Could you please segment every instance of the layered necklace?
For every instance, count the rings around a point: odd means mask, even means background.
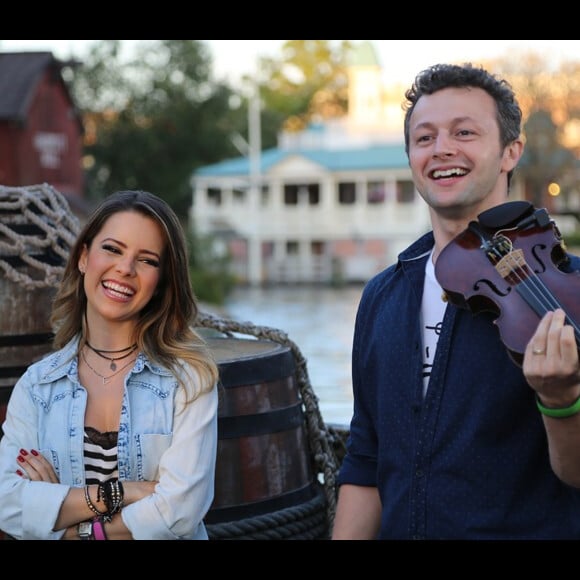
[[[111,350],[97,349],[91,345],[87,340],[86,343],[87,347],[94,352],[100,357],[110,361],[110,371],[117,371],[117,366],[115,361],[124,359],[130,356],[137,348],[137,344],[135,342],[133,345],[117,350]],[[113,354],[118,354],[120,353],[125,353],[120,356],[116,357],[111,357],[106,355]]]
[[[136,360],[132,358],[126,363],[119,368],[115,364],[115,370],[111,375],[106,376],[97,371],[88,361],[86,357],[84,349],[81,351],[81,355],[84,361],[88,367],[94,374],[102,379],[103,385],[108,384],[112,378],[128,367]],[[125,358],[130,355],[126,355],[119,358]],[[134,347],[133,349],[130,354],[136,349]]]

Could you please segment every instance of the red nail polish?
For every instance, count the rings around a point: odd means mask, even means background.
[[[28,452],[24,449],[20,449],[20,453],[23,457],[24,456],[28,455]]]
[[[34,449],[31,450],[32,455],[37,456],[39,455],[38,451],[37,451]]]
[[[25,461],[23,457],[20,454],[17,458],[17,459],[19,462],[23,462]]]
[[[16,472],[16,474],[22,477],[23,476],[23,472],[19,469],[17,469]]]

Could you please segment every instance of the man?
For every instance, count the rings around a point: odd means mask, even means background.
[[[507,202],[511,177],[522,155],[521,110],[508,83],[477,67],[440,64],[421,72],[406,94],[407,104],[404,127],[406,148],[415,186],[429,207],[432,230],[399,255],[398,262],[374,277],[366,286],[357,312],[352,355],[354,406],[347,452],[338,479],[340,488],[332,539],[580,539],[580,472],[580,374],[575,333],[560,309],[545,314],[526,347],[521,367],[510,358],[490,312],[473,313],[442,300],[442,290],[435,275],[437,259],[443,249],[483,212]],[[580,258],[571,256],[561,269],[580,270]]]

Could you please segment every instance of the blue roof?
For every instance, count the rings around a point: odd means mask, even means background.
[[[408,162],[403,143],[379,145],[358,148],[334,150],[322,149],[284,149],[274,148],[262,151],[260,161],[260,173],[267,173],[274,166],[291,157],[300,156],[325,168],[329,171],[368,170],[374,170],[408,168]],[[195,173],[196,176],[207,177],[223,177],[245,175],[250,175],[250,160],[246,157],[239,157],[199,168]]]

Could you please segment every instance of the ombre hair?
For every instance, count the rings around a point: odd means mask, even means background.
[[[135,330],[134,342],[153,361],[169,369],[186,390],[190,400],[202,392],[210,391],[217,382],[218,376],[217,364],[201,336],[193,329],[199,310],[191,283],[186,239],[179,219],[167,203],[156,195],[145,191],[124,190],[116,192],[105,198],[91,215],[81,231],[70,253],[61,282],[52,306],[51,324],[55,333],[53,347],[61,348],[76,336],[80,334],[79,349],[86,343],[85,313],[87,306],[87,297],[84,290],[83,276],[77,267],[84,248],[90,249],[94,240],[110,217],[120,212],[136,212],[154,220],[163,232],[165,247],[161,261],[160,277],[155,293],[141,312]],[[183,381],[183,364],[189,364],[197,370],[202,380],[199,390],[189,381]]]

